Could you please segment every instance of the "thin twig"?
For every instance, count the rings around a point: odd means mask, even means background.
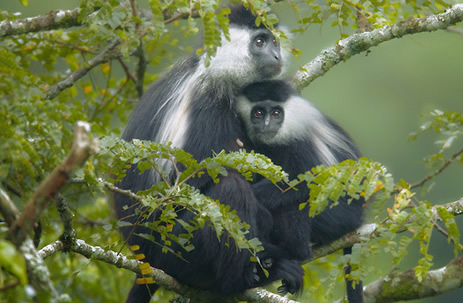
[[[117,98],[121,96],[121,92],[125,87],[128,83],[129,79],[127,78],[126,78],[124,83],[123,84],[119,86],[117,90],[109,100],[105,101],[103,105],[96,108],[92,115],[90,119],[90,121],[92,121],[96,118],[98,114],[102,113],[106,108],[108,106]],[[100,101],[103,102],[103,101],[104,100]],[[109,77],[108,80],[110,79]]]
[[[168,24],[173,22],[179,19],[181,19],[189,17],[191,14],[191,9],[189,13],[187,12],[178,14],[166,20],[164,20],[164,24]]]
[[[462,154],[463,154],[463,149],[454,154],[452,157],[445,161],[443,165],[432,174],[427,176],[422,180],[410,186],[410,189],[414,189],[414,188],[422,186],[428,181],[432,179],[441,173],[454,161]]]
[[[8,289],[16,287],[20,282],[18,281],[20,280],[16,280],[11,282],[10,282],[4,285],[0,286],[0,292],[2,292]]]
[[[16,207],[16,206],[7,193],[0,186],[0,213],[5,221],[10,226],[12,225],[19,215],[19,211]]]
[[[95,55],[95,52],[91,50],[80,47],[79,46],[67,43],[64,42],[56,39],[52,39],[45,37],[42,39],[51,43],[56,43],[60,45],[64,48],[67,48],[74,49],[82,53],[92,54]]]
[[[360,243],[362,239],[369,239],[374,238],[380,236],[379,230],[380,226],[387,224],[391,221],[388,219],[380,225],[375,223],[371,224],[366,224],[362,226],[355,231],[349,233],[327,245],[319,247],[313,249],[313,260],[333,253],[341,249],[349,247],[357,243]],[[437,211],[436,207],[442,207],[446,208],[449,213],[455,216],[463,215],[463,198],[456,201],[432,207],[431,211],[437,215]],[[416,220],[416,217],[412,215],[405,223],[408,224]],[[404,228],[398,230],[397,233],[404,232],[407,230]]]
[[[143,197],[136,194],[129,190],[125,190],[120,188],[109,182],[102,180],[100,180],[104,185],[106,187],[113,192],[119,193],[128,197],[138,202],[142,202],[143,201]]]
[[[130,71],[128,67],[123,60],[120,57],[116,59],[121,65],[126,75],[126,77],[132,81],[133,81],[134,84],[136,84],[136,80],[134,76],[130,73]]]
[[[102,63],[106,62],[112,59],[120,56],[120,54],[117,50],[118,45],[119,47],[120,42],[117,38],[110,43],[106,49],[96,56],[91,60],[83,67],[74,72],[67,78],[51,86],[46,93],[46,99],[51,100],[55,98],[65,89],[73,86],[75,82],[83,77],[91,70],[95,67]]]
[[[139,98],[143,95],[144,87],[143,87],[145,75],[146,70],[148,63],[144,49],[143,39],[144,33],[141,28],[139,23],[136,23],[135,26],[137,35],[139,36],[139,45],[134,54],[138,59],[138,62],[136,66],[136,88]],[[130,0],[131,7],[133,16],[137,18],[139,17],[137,4],[134,0]]]

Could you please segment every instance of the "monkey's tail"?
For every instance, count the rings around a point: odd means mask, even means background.
[[[354,289],[353,285],[354,281],[351,280],[346,278],[345,280],[346,282],[346,286],[347,298],[349,303],[363,303],[363,285],[362,281],[357,281]],[[351,254],[352,252],[352,247],[348,247],[343,249],[344,255]],[[350,264],[345,268],[345,273],[346,275],[350,274],[351,270],[351,268]]]
[[[159,287],[157,284],[138,284],[135,282],[132,288],[129,293],[126,303],[148,303],[151,299],[152,296]],[[139,276],[136,277],[139,278]]]

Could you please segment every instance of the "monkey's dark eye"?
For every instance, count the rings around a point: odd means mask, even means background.
[[[280,110],[275,110],[273,111],[272,112],[272,116],[275,118],[280,118],[281,112]]]
[[[254,117],[257,118],[262,118],[264,116],[264,112],[262,110],[258,110],[254,112]]]
[[[262,38],[257,38],[255,44],[256,42],[256,46],[261,47],[263,46],[265,42],[264,41]]]

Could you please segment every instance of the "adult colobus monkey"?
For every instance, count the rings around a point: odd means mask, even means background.
[[[305,172],[318,165],[332,165],[347,159],[358,159],[360,154],[357,148],[345,131],[306,100],[299,96],[287,82],[275,80],[251,84],[243,90],[243,94],[237,99],[236,109],[242,119],[254,150],[267,156],[289,174],[290,179],[296,179],[297,175]],[[253,190],[256,197],[272,214],[274,222],[273,241],[282,247],[288,247],[287,257],[298,260],[307,260],[312,256],[311,245],[320,246],[328,243],[359,227],[362,221],[363,200],[354,200],[349,204],[345,201],[339,201],[338,205],[326,208],[323,212],[312,218],[308,218],[308,208],[299,211],[299,204],[308,201],[309,191],[307,184],[299,184],[296,190],[290,190],[284,193],[267,179],[262,179],[253,184]],[[361,285],[357,285],[355,291],[348,280],[348,298],[351,303],[363,302]],[[346,249],[345,254],[351,253],[351,249]]]
[[[222,150],[233,151],[240,149],[237,138],[246,139],[240,121],[233,109],[235,98],[244,87],[253,82],[274,78],[282,72],[283,60],[279,44],[269,30],[262,26],[256,27],[254,16],[242,7],[233,8],[230,16],[229,41],[224,37],[208,69],[204,65],[204,57],[191,56],[178,63],[148,90],[134,110],[122,137],[128,141],[135,138],[163,143],[172,142],[173,146],[181,148],[190,153],[199,161]],[[162,243],[160,235],[149,229],[139,226],[121,227],[122,233],[130,245],[138,244],[147,261],[153,266],[162,269],[182,283],[226,294],[239,292],[277,280],[283,280],[283,291],[293,292],[302,289],[304,271],[298,262],[281,258],[281,250],[268,242],[272,218],[270,212],[257,201],[249,184],[238,172],[230,171],[227,177],[222,177],[219,184],[215,184],[207,177],[196,178],[190,184],[201,190],[203,194],[229,205],[243,221],[250,225],[249,239],[257,236],[274,262],[268,267],[269,277],[265,276],[251,259],[250,252],[236,249],[234,244],[224,238],[219,242],[214,230],[208,227],[194,232],[191,243],[195,248],[188,252],[174,242],[171,249],[182,252],[182,259],[171,253],[163,253],[160,245],[136,235],[142,233],[152,234],[156,243]],[[118,186],[135,192],[149,188],[161,179],[153,170],[142,174],[135,168],[130,170]],[[138,221],[137,204],[125,195],[115,194],[115,205],[118,218],[132,224]],[[157,285],[140,285],[134,284],[126,302],[148,302]],[[193,218],[193,213],[183,210],[178,212],[178,219],[188,222]],[[177,235],[185,232],[180,224],[175,224],[172,232]],[[167,172],[173,164],[167,161],[159,163]],[[175,180],[175,169],[171,169],[170,181]],[[159,216],[159,212],[150,217],[150,221]]]

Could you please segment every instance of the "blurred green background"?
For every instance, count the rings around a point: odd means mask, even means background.
[[[409,133],[416,131],[425,120],[419,115],[428,113],[435,109],[463,112],[463,35],[442,31],[408,36],[384,43],[371,49],[371,53],[358,55],[336,66],[324,76],[316,80],[303,91],[303,95],[344,127],[358,144],[364,155],[385,165],[396,181],[403,179],[412,184],[418,181],[429,173],[422,158],[438,150],[434,143],[438,137],[430,134],[420,136],[417,141],[408,142]],[[321,27],[315,24],[303,35],[294,36],[294,46],[302,50],[303,54],[298,59],[293,58],[288,76],[292,75],[298,67],[310,61],[324,49],[332,46],[340,36],[338,28],[331,28],[328,22]],[[462,168],[460,164],[454,164],[436,179],[436,184],[429,194],[418,197],[437,204],[455,201],[463,196],[463,185]],[[23,7],[18,0],[0,0],[0,9],[12,12],[21,12],[23,17],[35,16],[56,9],[72,9],[78,5],[78,0],[29,0],[28,7]],[[430,253],[435,256],[435,267],[441,267],[453,258],[453,250],[442,235],[435,233]],[[463,288],[438,297],[412,301],[425,303],[438,302],[457,303],[463,300]],[[295,27],[296,15],[293,10],[283,5],[277,7],[276,11],[279,15],[282,23],[291,29]],[[456,218],[459,226],[463,227],[463,218]],[[174,61],[163,63],[163,69]],[[403,264],[400,269],[408,269],[407,264]],[[345,29],[346,34],[353,31]],[[414,256],[409,256],[411,263]],[[461,145],[461,141],[453,145]]]

